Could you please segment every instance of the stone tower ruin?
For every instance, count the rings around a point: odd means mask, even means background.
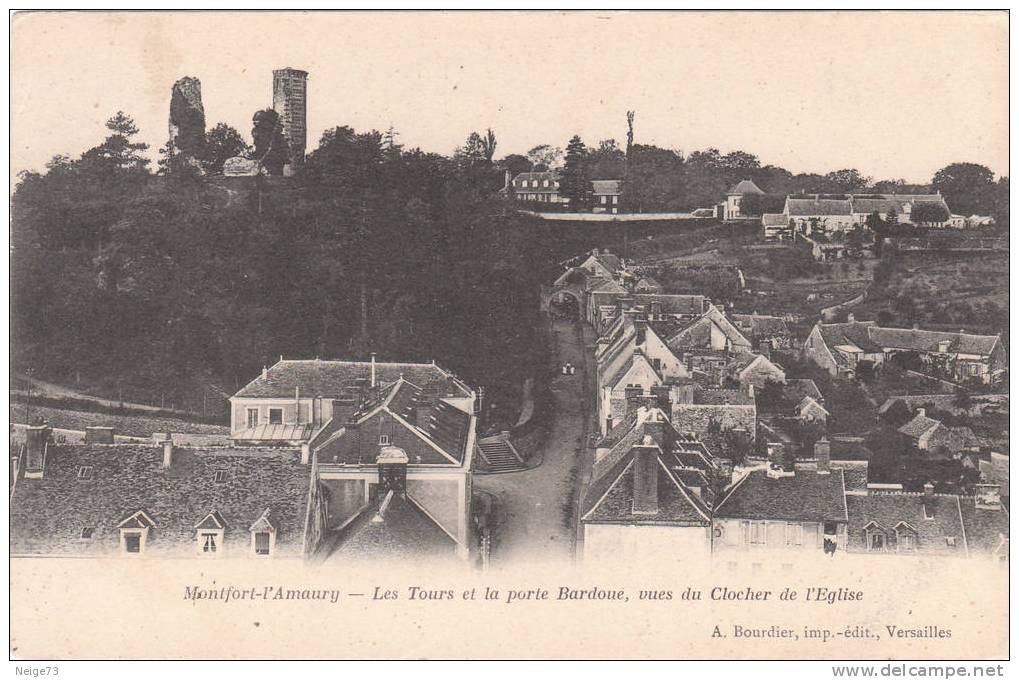
[[[291,151],[291,168],[284,167],[285,174],[292,173],[293,167],[304,164],[307,141],[307,82],[308,72],[290,67],[273,70],[273,108],[279,116],[283,126],[283,132]]]

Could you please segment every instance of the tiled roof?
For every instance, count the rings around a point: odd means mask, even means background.
[[[335,429],[330,436],[316,436],[316,455],[321,463],[353,465],[374,464],[382,446],[381,436],[388,436],[390,445],[404,449],[411,465],[460,465],[466,458],[471,416],[446,402],[426,395],[422,389],[402,379],[382,391],[382,398],[353,417],[353,423]]]
[[[715,389],[699,388],[694,390],[694,404],[699,405],[753,405],[756,401],[744,391],[737,389]]]
[[[731,314],[730,319],[739,329],[757,339],[765,339],[775,337],[788,337],[790,333],[787,322],[782,317],[752,314]]]
[[[865,352],[875,352],[880,351],[880,347],[871,340],[869,333],[870,328],[875,327],[876,323],[872,321],[854,321],[854,322],[823,324],[817,324],[826,345],[831,349],[837,346],[850,344],[855,345]]]
[[[370,381],[372,363],[364,361],[316,360],[283,360],[268,369],[266,379],[260,375],[239,391],[235,396],[249,398],[294,398],[296,388],[300,388],[300,395],[305,398],[320,396],[327,398],[340,398],[359,393]],[[401,377],[428,391],[444,397],[467,397],[470,393],[467,387],[450,373],[434,364],[416,363],[376,362],[376,381],[381,384],[393,383]]]
[[[716,509],[718,517],[758,520],[776,520],[821,522],[846,520],[846,501],[842,470],[834,469],[828,474],[818,474],[814,472],[799,472],[792,476],[769,478],[765,470],[758,469],[750,472],[730,489]]]
[[[634,513],[634,473],[637,462],[635,453],[643,447],[632,447],[614,465],[608,472],[593,482],[585,495],[583,520],[593,522],[645,522],[656,523],[665,522],[684,525],[707,526],[710,522],[708,511],[704,503],[675,476],[663,463],[660,448],[653,446],[659,456],[654,460],[658,464],[657,481],[657,511],[653,513]]]
[[[873,493],[865,495],[847,495],[846,500],[849,513],[848,540],[848,551],[867,552],[865,529],[872,523],[884,531],[889,552],[896,552],[896,528],[905,529],[902,523],[909,527],[916,536],[917,553],[966,556],[966,544],[959,503],[958,496],[927,495],[915,493]],[[954,539],[954,546],[950,544],[950,539]]]
[[[850,200],[826,199],[803,199],[789,197],[786,204],[786,213],[793,217],[837,215],[852,215],[852,204]]]
[[[11,549],[13,553],[96,554],[118,550],[119,542],[118,524],[141,510],[154,522],[145,546],[146,554],[165,555],[192,554],[196,543],[195,526],[214,511],[225,521],[225,552],[250,552],[251,526],[268,508],[277,531],[275,547],[282,552],[301,557],[311,479],[311,466],[300,463],[300,452],[294,449],[225,447],[201,449],[175,448],[170,469],[162,468],[163,447],[111,445],[51,445],[42,479],[19,478],[11,504]],[[92,466],[91,480],[78,480],[80,467]],[[84,527],[94,528],[93,539],[81,540]]]
[[[373,558],[424,558],[453,556],[456,542],[419,508],[413,501],[398,494],[394,494],[379,522],[378,511],[381,500],[366,509],[335,538],[336,545],[329,557],[358,559]]]
[[[823,397],[815,382],[810,379],[787,379],[784,385],[783,390],[784,397],[793,404],[798,404],[804,397],[809,397],[823,404]]]
[[[908,422],[898,428],[899,432],[911,438],[916,439],[933,429],[941,425],[940,421],[928,417],[918,413]]]
[[[1007,540],[1009,536],[1009,517],[1007,512],[1000,508],[986,508],[978,507],[974,497],[959,497],[959,503],[966,536],[967,546],[971,554],[985,554],[990,553],[997,549],[1003,538]]]
[[[591,182],[593,189],[593,195],[597,196],[602,195],[619,195],[621,192],[621,180],[594,180]]]
[[[764,194],[765,192],[758,187],[752,180],[744,179],[729,190],[728,194],[732,195],[736,194],[740,195],[751,194]]]
[[[987,335],[977,335],[958,332],[948,332],[876,327],[869,330],[871,339],[880,346],[928,352],[938,352],[939,342],[949,342],[948,351],[955,353],[990,355],[999,336]]]
[[[632,296],[636,304],[644,304],[649,311],[651,303],[660,303],[662,314],[691,316],[703,314],[704,300],[704,295],[691,295],[648,293],[637,293]]]

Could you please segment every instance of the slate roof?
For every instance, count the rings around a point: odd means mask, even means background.
[[[988,554],[997,549],[1003,538],[1007,540],[1009,536],[1009,514],[1003,509],[978,508],[974,497],[959,497],[959,503],[967,545],[970,554]]]
[[[829,474],[804,471],[788,477],[768,478],[766,470],[758,469],[750,472],[734,485],[715,509],[716,516],[735,519],[802,521],[808,522],[847,521],[843,471],[833,468]]]
[[[774,337],[788,337],[790,333],[787,322],[782,317],[752,314],[731,314],[730,319],[740,330],[751,335],[754,339],[764,339]]]
[[[132,445],[50,445],[43,478],[19,478],[10,504],[11,552],[15,553],[99,555],[119,550],[119,524],[142,510],[152,522],[144,553],[164,556],[193,555],[196,548],[196,525],[215,511],[225,524],[225,552],[250,553],[250,527],[267,509],[277,530],[276,551],[301,557],[311,482],[311,466],[301,464],[299,449],[222,447],[174,449],[171,468],[163,469],[163,447]],[[80,467],[93,466],[91,480],[78,480]],[[84,527],[94,528],[93,539],[81,540]],[[216,472],[225,473],[217,483]]]
[[[381,499],[366,509],[334,538],[336,545],[329,553],[329,557],[354,559],[377,558],[385,559],[408,558],[415,559],[448,556],[452,557],[457,543],[412,501],[399,494],[394,494],[380,521],[374,521],[377,517]]]
[[[591,182],[593,189],[593,195],[597,196],[602,195],[617,195],[621,194],[621,180],[594,180]]]
[[[807,397],[811,398],[823,405],[824,401],[823,396],[814,381],[810,379],[787,379],[783,387],[783,397],[793,404],[797,404]]]
[[[585,495],[584,501],[583,522],[664,523],[692,526],[709,526],[710,518],[706,505],[692,492],[688,489],[662,461],[660,448],[654,446],[658,454],[657,461],[658,505],[657,512],[650,514],[633,514],[634,489],[634,472],[636,465],[636,452],[642,447],[632,447],[604,474],[593,481]]]
[[[614,273],[623,269],[623,264],[621,259],[617,254],[601,252],[599,254],[591,256],[609,271]]]
[[[802,198],[795,198],[789,197],[786,203],[786,212],[788,216],[795,217],[848,215],[852,214],[852,205],[851,200]]]
[[[694,405],[755,405],[755,399],[748,394],[738,389],[720,389],[697,388],[694,392]]]
[[[857,552],[867,552],[865,528],[873,522],[885,531],[888,552],[896,552],[896,528],[903,522],[915,532],[917,540],[917,553],[928,554],[965,556],[967,552],[966,541],[958,497],[936,494],[929,496],[919,493],[873,493],[865,495],[847,495],[846,500],[849,513],[848,540],[847,550]],[[955,546],[949,545],[948,538],[955,538]]]
[[[301,397],[343,398],[351,396],[352,391],[356,393],[367,385],[371,375],[371,363],[361,361],[315,360],[283,360],[268,369],[266,379],[260,375],[233,396],[248,398],[294,398],[296,388],[300,388]],[[432,363],[376,362],[376,382],[382,384],[392,383],[402,377],[425,390],[444,397],[470,397],[470,390],[452,374]]]
[[[963,333],[891,328],[873,326],[869,331],[871,340],[881,346],[925,352],[937,352],[939,342],[949,341],[948,351],[956,353],[983,355],[990,355],[999,336],[978,335]]]
[[[855,345],[865,352],[877,352],[882,348],[872,341],[868,330],[876,326],[876,321],[856,321],[845,323],[817,324],[822,337],[829,349],[833,349],[839,345]]]
[[[928,417],[918,413],[908,422],[898,428],[899,432],[913,439],[917,439],[925,434],[941,425],[940,421]]]
[[[751,179],[744,179],[729,190],[728,195],[762,194],[766,193],[758,187]]]
[[[781,226],[786,227],[789,223],[789,216],[783,213],[764,213],[762,216],[762,226]]]
[[[704,295],[696,295],[667,294],[653,293],[637,293],[632,295],[635,303],[645,305],[646,309],[650,310],[650,305],[656,302],[661,304],[661,312],[664,314],[690,316],[703,314]]]
[[[460,465],[466,459],[471,420],[471,415],[439,399],[431,398],[419,387],[401,379],[381,392],[381,398],[363,409],[342,427],[334,429],[330,436],[317,436],[315,449],[318,459],[321,463],[352,465],[374,465],[381,447],[380,435],[388,435],[390,445],[404,449],[411,465]]]

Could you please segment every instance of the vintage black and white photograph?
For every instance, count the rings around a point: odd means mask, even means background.
[[[10,661],[97,659],[744,659],[824,661],[821,677],[856,674],[862,661],[965,660],[981,678],[1009,656],[1009,12],[1001,11],[380,11],[29,11],[10,14],[9,431]]]

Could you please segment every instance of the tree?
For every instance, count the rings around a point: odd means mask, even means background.
[[[870,184],[872,178],[863,176],[857,169],[843,169],[827,173],[824,178],[826,191],[838,193],[858,193]]]
[[[570,209],[574,212],[579,212],[587,209],[590,189],[590,184],[587,174],[587,152],[586,147],[578,135],[574,135],[568,143],[564,166],[561,177],[560,187],[562,196],[570,200]]]
[[[111,133],[102,144],[86,152],[82,158],[83,162],[97,162],[115,170],[138,171],[145,172],[150,161],[141,154],[149,148],[148,144],[132,141],[139,131],[133,119],[122,111],[118,112],[106,122],[106,127]]]
[[[683,158],[674,151],[648,145],[634,144],[630,150],[627,162],[627,174],[622,187],[622,198],[625,209],[632,212],[644,212],[669,210],[681,207],[683,199]]]
[[[532,167],[531,161],[525,156],[518,154],[509,154],[502,159],[498,164],[504,169],[510,172],[511,178],[523,172],[527,172],[531,171]]]
[[[250,153],[251,149],[237,130],[224,123],[219,123],[206,133],[205,147],[201,160],[207,174],[221,174],[226,160],[239,156],[244,156]]]
[[[609,139],[600,141],[597,148],[588,149],[588,175],[591,180],[622,179],[625,169],[625,154],[614,139]]]
[[[555,168],[560,164],[563,154],[562,149],[546,144],[542,144],[532,148],[527,153],[527,157],[531,164],[534,171],[547,171]]]
[[[994,180],[994,174],[990,169],[982,165],[966,162],[951,164],[937,171],[932,180],[932,187],[943,195],[947,203],[957,213],[966,215],[973,214],[987,214],[992,209],[992,191]]]
[[[270,108],[258,111],[253,116],[252,138],[254,143],[254,158],[270,175],[282,175],[284,165],[290,163],[290,153],[288,145],[283,133],[283,128],[279,116],[276,111]]]
[[[949,211],[941,202],[925,201],[921,201],[914,204],[911,213],[911,220],[916,223],[921,225],[930,226],[943,223],[949,219],[950,215]]]

